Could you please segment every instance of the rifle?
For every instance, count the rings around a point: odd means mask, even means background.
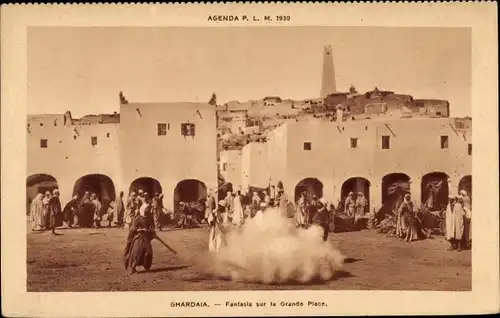
[[[174,254],[177,255],[177,252],[171,247],[163,241],[160,237],[155,234],[154,233],[154,237],[152,237],[156,239],[161,243]]]

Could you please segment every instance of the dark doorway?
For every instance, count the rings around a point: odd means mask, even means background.
[[[392,173],[383,177],[382,182],[382,204],[384,205],[389,203],[392,206],[398,205],[403,199],[405,194],[410,193],[410,177],[403,173]]]
[[[421,202],[422,206],[427,208],[432,211],[438,211],[446,208],[448,201],[449,190],[448,183],[449,178],[447,174],[440,172],[433,172],[427,174],[422,177],[421,186]]]
[[[460,179],[458,186],[458,191],[465,190],[472,201],[472,177],[471,175],[467,175]]]
[[[58,187],[57,179],[50,175],[46,174],[35,174],[28,177],[26,181],[26,185],[27,197],[26,201],[27,205],[27,214],[29,214],[30,210],[31,203],[38,193],[44,193],[49,190],[52,194],[52,191]]]
[[[317,198],[321,198],[323,195],[323,186],[322,182],[315,178],[305,178],[298,183],[295,188],[295,203],[300,198],[300,194],[305,191],[306,192],[312,197],[314,194]]]
[[[161,185],[159,181],[153,178],[149,177],[142,177],[137,179],[132,182],[129,189],[129,194],[133,191],[137,193],[140,190],[144,191],[142,192],[146,192],[150,195],[153,195],[157,193],[160,194],[162,193],[162,189]]]
[[[369,209],[370,203],[369,199],[370,197],[370,183],[367,179],[360,177],[356,177],[346,180],[343,184],[341,190],[340,206],[343,210],[343,205],[347,196],[352,191],[354,195],[354,199],[356,199],[359,193],[363,193],[364,197],[366,198],[367,204],[365,208],[365,212],[370,212],[370,207]]]
[[[206,199],[207,195],[207,189],[206,185],[202,182],[198,180],[194,179],[187,179],[179,182],[176,187],[174,191],[174,207],[180,202],[196,202],[202,199]]]
[[[114,200],[116,195],[115,191],[115,187],[112,179],[105,175],[99,174],[90,174],[92,175],[87,175],[77,180],[74,186],[73,195],[78,195],[80,200],[86,192],[95,193],[102,205],[103,211],[107,211],[107,206],[108,208],[110,202]]]

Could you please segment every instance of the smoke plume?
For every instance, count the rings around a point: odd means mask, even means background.
[[[205,268],[211,275],[236,281],[264,283],[268,284],[275,283],[297,282],[304,283],[314,280],[329,280],[333,278],[335,271],[341,268],[345,257],[329,243],[322,240],[323,230],[317,226],[312,226],[307,229],[297,229],[291,220],[281,216],[279,210],[270,207],[264,213],[262,218],[247,219],[241,228],[232,228],[226,235],[226,245],[217,253],[212,253],[209,264]]]

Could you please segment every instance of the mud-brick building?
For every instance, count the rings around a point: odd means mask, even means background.
[[[243,148],[243,153],[248,153],[242,163],[242,171],[250,176],[244,181],[250,186],[265,187],[271,184],[271,188],[281,182],[290,199],[296,199],[303,190],[331,200],[335,203],[342,202],[349,192],[363,192],[369,200],[371,208],[377,208],[389,200],[394,187],[404,187],[410,191],[413,199],[417,204],[431,204],[433,208],[440,208],[446,201],[449,194],[456,194],[459,189],[472,190],[472,148],[471,119],[441,118],[386,118],[338,122],[312,121],[285,124],[268,134],[266,147],[251,143]]]
[[[75,194],[81,195],[86,191],[95,192],[105,205],[122,191],[127,195],[131,190],[143,189],[149,193],[163,193],[165,206],[171,210],[176,202],[195,200],[205,196],[208,188],[217,187],[216,121],[215,108],[209,104],[191,103],[130,103],[122,101],[120,107],[120,114],[89,116],[79,119],[73,119],[68,111],[65,115],[29,115],[27,125],[28,166],[27,171],[27,201],[29,202],[37,192],[59,188],[63,205]]]

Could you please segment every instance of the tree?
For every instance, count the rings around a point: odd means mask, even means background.
[[[217,104],[217,98],[215,93],[213,93],[209,102],[210,105],[216,106]]]

